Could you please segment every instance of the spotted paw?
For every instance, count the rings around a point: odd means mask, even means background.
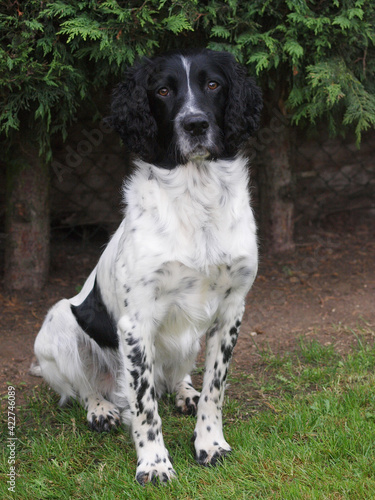
[[[168,458],[161,461],[156,460],[152,463],[148,463],[140,460],[137,468],[136,477],[137,482],[141,485],[144,486],[149,483],[154,485],[165,484],[175,477],[176,474],[171,463]]]
[[[120,415],[119,411],[115,406],[108,402],[102,401],[101,403],[88,411],[87,417],[90,428],[98,432],[109,432],[113,429],[117,428],[121,423]]]
[[[177,409],[183,414],[186,415],[191,415],[195,416],[197,413],[197,407],[199,400],[199,394],[198,394],[191,398],[190,397],[182,398],[177,399],[176,404]]]
[[[206,449],[198,449],[196,452],[196,459],[199,464],[203,466],[215,466],[226,456],[231,453],[231,449],[227,443],[225,448],[219,445],[214,443],[213,446]]]

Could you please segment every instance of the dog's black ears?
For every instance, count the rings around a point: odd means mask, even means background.
[[[229,72],[230,87],[225,117],[225,141],[226,149],[229,154],[235,154],[250,136],[254,135],[259,126],[263,104],[261,90],[256,84],[253,78],[247,76],[244,67],[239,64],[231,57],[232,66]]]
[[[125,74],[124,81],[115,88],[112,98],[111,115],[108,119],[109,124],[118,132],[124,144],[128,150],[134,153],[142,159],[147,161],[153,158],[155,154],[157,131],[157,126],[150,110],[147,94],[147,83],[149,79],[149,72],[145,64],[139,63],[128,70]]]

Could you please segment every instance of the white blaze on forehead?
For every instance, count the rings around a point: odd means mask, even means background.
[[[195,95],[194,94],[194,88],[198,88],[191,85],[192,81],[191,72],[191,60],[183,56],[180,56],[187,83],[186,92],[182,105],[177,114],[174,124],[177,144],[182,155],[185,159],[194,158],[205,158],[209,153],[207,152],[215,147],[212,127],[210,126],[206,132],[200,137],[198,143],[196,138],[192,138],[189,133],[185,130],[183,125],[184,119],[190,115],[205,115],[204,111],[200,108]]]
[[[187,98],[184,104],[183,108],[191,112],[195,112],[196,111],[194,95],[191,88],[190,81],[190,73],[191,63],[188,59],[183,56],[181,56],[182,63],[185,70],[187,82]]]

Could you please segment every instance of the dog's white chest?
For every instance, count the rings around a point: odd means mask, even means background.
[[[102,283],[109,283],[101,289],[105,301],[114,317],[150,312],[154,321],[166,335],[170,331],[175,333],[195,330],[198,336],[211,324],[220,305],[234,293],[245,296],[255,278],[257,266],[256,230],[248,194],[246,161],[239,158],[231,162],[213,162],[203,166],[191,165],[180,167],[170,172],[141,163],[126,192],[127,209],[126,218],[104,253],[116,253],[114,273],[104,265],[109,259],[102,259],[98,271]],[[116,290],[116,306],[111,299],[109,291],[113,286]],[[116,280],[111,285],[107,279],[111,277]]]
[[[170,262],[163,265],[155,274],[155,301],[157,314],[160,318],[160,323],[169,322],[194,324],[198,329],[206,327],[215,315],[220,303],[229,296],[232,291],[246,284],[243,282],[248,281],[248,277],[244,280],[238,275],[238,264],[233,269],[227,265],[213,266],[205,273],[190,268],[179,262]]]
[[[224,264],[217,266],[211,266],[206,273],[194,270],[178,262],[170,262],[163,265],[153,276],[154,291],[155,295],[154,302],[153,316],[158,325],[155,340],[156,350],[166,359],[172,358],[177,359],[186,355],[213,324],[222,307],[228,307],[231,301],[232,296],[244,296],[254,280],[256,271],[249,259],[240,258],[230,266]]]
[[[233,161],[209,162],[201,165],[190,164],[168,171],[140,162],[138,171],[132,180],[126,192],[126,200],[128,204],[126,230],[128,234],[126,246],[133,245],[139,254],[133,257],[144,264],[155,259],[161,263],[177,261],[192,269],[208,272],[211,266],[229,265],[239,258],[250,256],[256,259],[256,230],[249,198],[246,162],[242,157]]]

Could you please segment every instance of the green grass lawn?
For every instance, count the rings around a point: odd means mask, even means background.
[[[0,498],[35,499],[207,499],[211,500],[222,499],[370,499],[375,498],[375,347],[361,339],[360,332],[352,332],[358,344],[351,353],[342,358],[331,346],[323,346],[314,341],[301,340],[298,350],[283,357],[274,356],[269,352],[262,353],[262,373],[254,377],[243,374],[232,375],[232,385],[251,384],[266,403],[256,408],[247,402],[227,400],[224,415],[225,435],[234,452],[217,468],[203,468],[195,464],[191,442],[195,419],[176,414],[171,397],[160,402],[165,442],[173,458],[178,478],[165,487],[139,486],[135,481],[136,455],[126,428],[109,435],[90,432],[86,424],[84,411],[77,405],[62,409],[58,408],[56,395],[43,386],[17,411],[16,494],[7,490],[8,448],[2,446]],[[6,446],[8,433],[6,416],[2,418],[1,439]]]

